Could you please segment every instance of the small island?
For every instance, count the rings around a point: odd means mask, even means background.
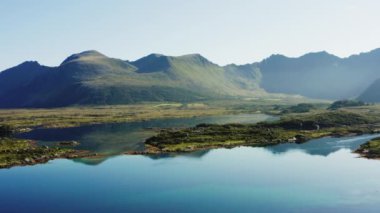
[[[7,168],[15,166],[30,165],[49,162],[47,161],[58,158],[69,158],[88,157],[93,155],[86,151],[75,150],[67,148],[42,146],[37,145],[34,141],[29,140],[19,139],[12,137],[12,127],[3,125],[0,128],[0,168]]]
[[[157,135],[146,140],[146,150],[141,154],[150,154],[188,152],[199,150],[224,147],[229,148],[240,146],[252,146],[257,147],[274,145],[282,143],[303,143],[309,140],[329,136],[336,137],[378,133],[380,130],[380,119],[364,113],[355,113],[341,110],[339,111],[326,111],[295,116],[293,115],[284,116],[280,120],[273,122],[263,122],[255,124],[228,124],[224,125],[208,124],[200,124],[194,127],[178,130],[163,130]]]
[[[377,137],[361,145],[355,152],[356,153],[360,154],[360,156],[371,159],[380,159],[380,137]]]
[[[11,138],[6,138],[2,137],[4,138],[0,138],[0,168],[7,168],[15,166],[27,165],[31,165],[48,162],[50,160],[60,158],[71,158],[86,157],[91,156],[89,152],[57,147],[39,146],[32,141],[28,140],[19,139]]]

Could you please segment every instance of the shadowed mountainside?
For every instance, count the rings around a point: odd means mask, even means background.
[[[260,68],[263,77],[260,86],[269,92],[279,93],[297,94],[312,98],[330,99],[332,100],[354,98],[358,96],[372,83],[374,79],[380,78],[380,48],[367,53],[363,53],[345,58],[340,58],[325,52],[310,53],[297,58],[291,58],[281,55],[274,55],[256,64]]]
[[[360,100],[366,102],[380,102],[380,79],[378,79],[370,85],[358,98]]]

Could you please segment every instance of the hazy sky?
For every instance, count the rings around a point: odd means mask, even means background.
[[[242,64],[261,60],[273,53],[279,53],[291,56],[298,56],[307,52],[324,50],[339,56],[346,56],[380,47],[380,1],[375,0],[226,0],[58,0],[0,0],[0,70],[13,66],[27,60],[36,60],[45,65],[57,65],[71,54],[91,49],[95,49],[111,57],[133,60],[153,52],[174,55],[193,53],[200,53],[212,61],[222,65],[230,63]]]

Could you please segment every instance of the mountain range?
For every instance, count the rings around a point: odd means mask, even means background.
[[[222,67],[215,64],[198,54],[187,55],[176,57],[152,54],[135,61],[127,61],[108,57],[96,51],[86,51],[81,53],[72,55],[65,59],[58,67],[49,67],[43,66],[36,62],[25,62],[15,67],[6,70],[0,73],[0,107],[4,108],[19,107],[57,107],[73,105],[124,104],[145,101],[189,101],[240,96],[252,96],[259,90],[260,72],[253,66],[239,66],[233,65]]]
[[[266,59],[256,64],[262,72],[262,76],[261,87],[267,91],[276,93],[297,94],[311,98],[337,100],[338,99],[347,99],[361,97],[361,95],[374,80],[380,78],[380,48],[369,52],[350,56],[346,58],[340,58],[325,52],[309,53],[297,58],[291,58],[281,55],[273,55]]]
[[[157,54],[152,54],[135,61],[122,60],[108,57],[96,51],[87,51],[69,56],[59,66],[53,67],[44,66],[34,61],[28,61],[0,73],[0,108],[36,107],[59,107],[73,105],[124,104],[146,101],[194,101],[198,100],[243,97],[251,97],[273,93],[296,94],[311,98],[336,100],[357,97],[363,101],[380,102],[380,95],[377,94],[380,88],[380,75],[380,48],[369,52],[342,58],[323,52],[309,53],[297,58],[292,58],[281,55],[273,55],[260,62],[242,65],[233,64],[222,66],[215,64],[198,54],[185,55],[176,57]]]

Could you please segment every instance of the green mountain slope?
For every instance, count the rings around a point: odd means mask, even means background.
[[[79,104],[122,104],[146,101],[188,101],[237,96],[253,96],[256,91],[260,91],[258,85],[259,75],[257,69],[250,67],[237,66],[233,67],[220,67],[197,54],[175,57],[153,54],[133,62],[125,61],[108,57],[96,51],[86,51],[69,57],[58,66],[49,68],[36,64],[28,66],[21,65],[0,73],[0,82],[12,82],[7,84],[0,84],[0,107],[55,107]]]

